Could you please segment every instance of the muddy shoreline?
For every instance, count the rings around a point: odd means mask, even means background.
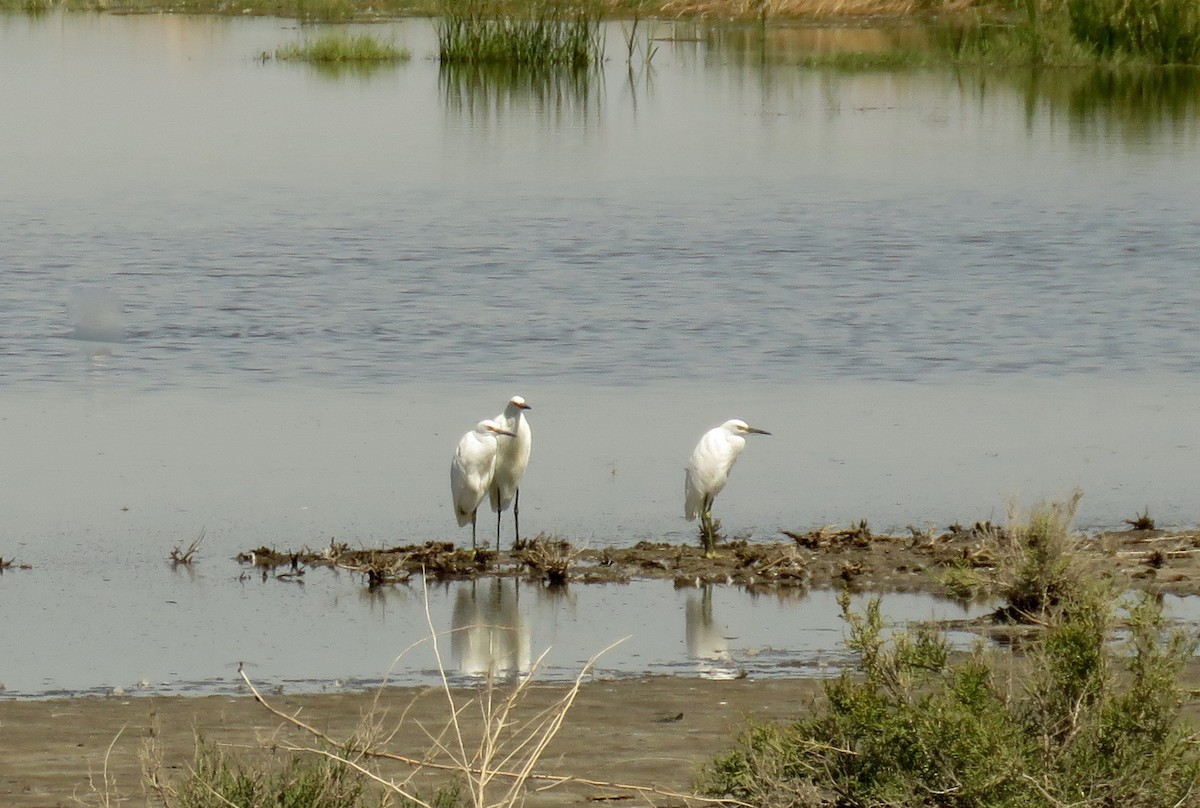
[[[551,585],[617,583],[635,580],[672,580],[677,587],[720,584],[754,588],[849,589],[856,592],[919,592],[950,598],[985,597],[1002,572],[1007,541],[1004,528],[980,521],[970,526],[953,525],[941,531],[911,529],[907,535],[874,534],[866,523],[785,534],[791,541],[766,543],[721,542],[715,558],[706,558],[698,545],[642,542],[627,548],[580,549],[559,538],[539,536],[503,552],[458,547],[449,541],[373,549],[354,549],[338,542],[320,550],[259,547],[236,556],[244,574],[293,580],[333,567],[358,573],[367,587],[404,583],[422,574],[441,581],[503,576],[527,578]],[[1200,595],[1200,531],[1128,530],[1080,537],[1079,555],[1127,588],[1176,595]]]
[[[581,549],[545,536],[505,553],[477,552],[438,542],[385,549],[353,549],[335,544],[318,551],[257,548],[233,559],[245,575],[298,580],[330,572],[325,567],[355,570],[365,587],[394,585],[420,573],[446,578],[516,576],[574,586],[645,579],[671,581],[678,587],[714,584],[749,588],[849,588],[857,591],[953,594],[955,575],[985,582],[997,578],[1003,566],[1004,532],[991,524],[979,523],[905,535],[876,535],[865,524],[788,534],[786,543],[721,542],[716,558],[705,558],[699,546],[644,542],[628,548]],[[313,740],[266,709],[248,693],[241,695],[185,696],[121,695],[28,701],[0,698],[0,804],[14,808],[63,808],[80,805],[158,804],[142,782],[149,749],[156,749],[162,778],[182,778],[193,761],[199,736],[237,755],[314,745]],[[728,746],[747,718],[783,720],[802,715],[821,694],[820,679],[714,680],[651,676],[635,679],[587,681],[536,771],[582,779],[544,789],[545,781],[530,784],[525,805],[557,806],[621,800],[662,807],[701,804],[682,796],[692,793],[700,767]],[[268,703],[340,740],[348,739],[366,715],[374,717],[389,736],[389,751],[421,758],[430,747],[430,734],[444,727],[451,710],[443,688],[391,687],[379,690],[310,694],[267,694]],[[1200,594],[1200,531],[1130,530],[1083,537],[1078,552],[1130,588],[1182,595]],[[563,697],[569,686],[535,683],[518,707],[518,717],[535,715]],[[482,688],[452,688],[450,695],[475,727],[489,691]],[[422,773],[414,782],[429,791],[452,774],[439,770]],[[386,764],[380,774],[401,779],[412,773],[404,764]],[[1200,684],[1199,659],[1184,674],[1189,688]],[[607,787],[596,783],[631,784],[652,789],[642,792]],[[1186,706],[1187,719],[1200,722],[1200,704]],[[512,684],[497,687],[493,695],[511,693]]]

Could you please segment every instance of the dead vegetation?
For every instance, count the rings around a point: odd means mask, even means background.
[[[531,574],[550,586],[563,586],[570,580],[570,568],[580,553],[568,541],[540,534],[532,539],[520,542],[513,548],[513,555]]]
[[[580,548],[559,537],[540,534],[505,552],[457,547],[451,542],[436,541],[385,548],[352,548],[337,540],[321,550],[280,550],[263,546],[237,555],[244,578],[301,582],[306,569],[332,568],[360,575],[367,588],[405,584],[422,575],[438,580],[466,580],[489,577],[521,577],[553,586],[653,579],[672,581],[676,586],[723,584],[751,587],[849,588],[853,591],[921,591],[962,600],[1011,596],[1018,609],[1026,612],[1034,602],[1059,598],[1054,581],[1024,579],[1016,559],[1021,548],[1045,561],[1067,552],[1084,563],[1099,567],[1123,584],[1148,591],[1179,594],[1200,594],[1200,531],[1167,532],[1134,529],[1093,535],[1069,534],[1070,547],[1050,547],[1046,525],[1023,525],[1015,512],[1004,525],[985,520],[952,524],[943,529],[909,527],[904,535],[874,531],[865,519],[843,526],[824,526],[807,531],[783,530],[786,542],[753,542],[742,539],[724,542],[715,558],[706,558],[698,545],[643,541],[629,547]],[[1063,503],[1071,509],[1058,518],[1073,517],[1073,502]]]
[[[182,548],[182,543],[177,544],[169,553],[168,558],[172,563],[173,568],[181,565],[190,566],[193,564],[194,558],[205,536],[205,531],[203,528],[199,534],[188,546],[186,550]]]

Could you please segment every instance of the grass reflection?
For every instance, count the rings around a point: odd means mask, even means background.
[[[523,67],[518,65],[456,64],[442,64],[439,69],[439,88],[446,109],[478,122],[500,118],[514,111],[531,111],[556,117],[564,116],[583,117],[599,111],[600,81],[598,72],[592,69],[561,68],[557,69]]]
[[[1115,139],[1133,145],[1164,135],[1196,135],[1200,109],[1200,71],[1188,68],[1157,69],[1145,68],[1100,68],[1089,69],[1024,70],[1001,73],[1024,94],[1028,123],[1032,124],[1040,115],[1065,116],[1073,136],[1083,139]],[[976,93],[981,95],[996,82],[997,73],[981,71],[972,75]]]

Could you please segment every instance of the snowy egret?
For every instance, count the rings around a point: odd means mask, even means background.
[[[492,420],[504,424],[504,428],[515,435],[513,440],[505,441],[500,445],[493,482],[489,493],[491,506],[497,514],[497,551],[500,546],[501,514],[512,502],[514,515],[514,544],[519,540],[519,487],[531,454],[532,434],[528,420],[524,416],[524,411],[531,408],[522,396],[514,396],[508,402],[503,412]]]
[[[697,445],[686,468],[685,481],[685,517],[690,521],[700,515],[701,529],[706,555],[710,557],[715,554],[715,533],[711,518],[711,507],[716,496],[725,486],[734,463],[744,448],[746,434],[771,434],[764,430],[752,427],[742,420],[732,419],[706,432]]]
[[[453,457],[450,470],[452,498],[456,517],[459,527],[471,523],[473,547],[476,547],[476,517],[478,508],[491,487],[496,469],[499,445],[498,436],[515,437],[515,433],[507,429],[502,422],[493,419],[480,421],[473,430],[463,435],[458,444]]]

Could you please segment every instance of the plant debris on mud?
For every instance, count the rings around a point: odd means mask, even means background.
[[[729,541],[719,544],[716,558],[706,558],[700,545],[642,541],[628,547],[580,548],[561,538],[543,535],[523,541],[510,551],[462,548],[447,540],[380,548],[352,548],[335,540],[322,550],[279,550],[263,546],[237,555],[237,560],[265,577],[298,582],[307,568],[338,568],[361,574],[369,587],[404,582],[418,574],[441,580],[502,576],[530,578],[549,584],[626,582],[632,580],[672,580],[676,586],[727,584],[749,587],[801,587],[879,592],[917,591],[959,599],[995,597],[1005,587],[1003,563],[1009,538],[1006,527],[982,521],[969,526],[953,524],[941,531],[910,529],[907,535],[874,533],[864,521],[845,528],[827,527],[806,531],[782,531],[787,540],[774,542]],[[1130,530],[1079,536],[1077,552],[1084,560],[1102,564],[1115,578],[1134,588],[1173,594],[1200,594],[1200,531]]]

